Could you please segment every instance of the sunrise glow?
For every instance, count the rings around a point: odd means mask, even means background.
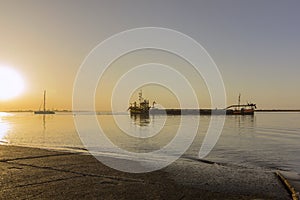
[[[6,100],[14,98],[20,95],[24,90],[24,82],[22,77],[18,72],[13,69],[9,67],[1,67],[0,65],[0,100]]]

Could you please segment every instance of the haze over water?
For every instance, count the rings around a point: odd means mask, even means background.
[[[220,138],[210,154],[205,159],[223,163],[231,163],[248,167],[261,167],[271,169],[280,169],[300,173],[300,149],[299,145],[300,137],[300,113],[257,113],[253,116],[226,116],[226,121]],[[6,144],[74,151],[86,151],[76,131],[74,124],[72,113],[58,113],[55,115],[35,115],[32,113],[0,113],[0,143]],[[162,147],[168,143],[175,136],[180,120],[180,116],[151,116],[148,118],[131,117],[127,114],[121,115],[107,115],[101,114],[96,117],[110,140],[116,145],[129,151],[138,152],[146,152],[153,151]],[[210,121],[210,116],[200,116],[200,126],[196,137],[193,143],[188,150],[183,156],[188,159],[197,159],[204,135],[205,135]],[[126,128],[131,132],[135,132],[140,137],[148,133],[160,131],[157,135],[146,139],[134,139],[121,131],[116,125],[114,121],[114,117],[119,119],[122,123],[127,124]],[[111,150],[103,145],[100,152],[110,155]],[[196,116],[183,116],[193,121]],[[175,148],[173,153],[176,154]]]

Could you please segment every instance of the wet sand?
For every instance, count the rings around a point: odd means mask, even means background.
[[[78,153],[61,152],[32,148],[0,145],[0,171],[1,175],[0,182],[0,199],[48,199],[284,199],[290,199],[290,196],[285,188],[273,171],[262,169],[253,169],[236,166],[204,162],[182,158],[164,169],[150,173],[138,174],[125,173],[110,168],[104,165],[90,155],[85,155]]]

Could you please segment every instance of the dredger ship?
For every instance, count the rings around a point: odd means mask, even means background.
[[[154,107],[156,102],[154,101],[150,107],[149,101],[148,99],[144,99],[142,95],[142,91],[140,91],[139,94],[139,103],[135,102],[130,104],[130,105],[128,109],[131,115],[141,114],[145,115],[152,114],[157,114],[178,115],[193,115],[197,114],[204,115],[254,115],[254,113],[256,108],[256,104],[252,103],[242,104],[240,104],[240,99],[241,95],[239,95],[238,100],[238,104],[232,105],[229,106],[223,109],[159,109]]]

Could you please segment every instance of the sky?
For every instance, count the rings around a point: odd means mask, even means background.
[[[47,108],[52,109],[72,109],[72,101],[73,85],[78,71],[82,63],[91,50],[101,42],[115,34],[130,29],[144,27],[161,27],[175,30],[185,34],[194,39],[204,47],[216,64],[222,76],[225,86],[228,105],[236,103],[238,95],[241,92],[243,102],[251,101],[256,103],[259,109],[300,109],[300,95],[299,91],[300,81],[300,25],[300,1],[296,0],[279,1],[275,0],[214,0],[200,1],[154,0],[150,1],[136,0],[91,0],[87,1],[71,0],[26,0],[22,1],[10,0],[0,0],[0,68],[4,66],[13,69],[21,75],[25,84],[23,92],[11,99],[0,100],[0,110],[15,110],[38,109],[42,100],[43,90],[47,90]],[[157,51],[150,52],[145,51],[137,53],[112,64],[111,70],[107,72],[103,78],[102,91],[96,94],[96,110],[110,110],[111,90],[124,71],[120,66],[146,62],[154,58],[154,62],[163,60]],[[159,103],[166,107],[175,107],[179,105],[176,99],[168,89],[156,85],[152,87],[148,86],[143,89],[146,97]],[[198,77],[200,82],[195,81],[193,75],[186,74],[191,81],[200,102],[200,107],[210,107],[210,98],[204,81]],[[175,65],[183,61],[168,55],[162,54],[169,59],[168,64]],[[187,63],[178,66],[182,72],[189,68]],[[132,101],[137,98],[137,92],[131,97]],[[164,78],[172,80],[172,76]],[[0,84],[5,84],[1,79]]]

